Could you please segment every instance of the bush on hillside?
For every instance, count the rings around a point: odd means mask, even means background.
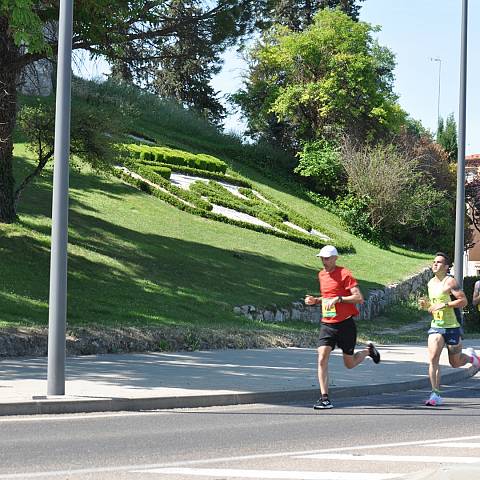
[[[365,196],[357,196],[350,194],[337,200],[336,208],[338,214],[348,228],[350,232],[357,236],[374,244],[381,246],[385,245],[385,240],[381,230],[373,226],[370,218],[369,205],[369,199]]]
[[[350,197],[338,205],[345,210],[341,215],[352,232],[358,234],[360,230],[369,240],[386,244],[392,242],[409,244],[420,248],[449,250],[453,237],[454,223],[450,220],[453,213],[453,203],[449,193],[435,186],[429,173],[422,168],[421,161],[413,152],[409,155],[393,144],[370,145],[358,147],[346,141],[343,145],[341,159],[348,176],[348,191],[356,199],[354,204]]]
[[[339,149],[330,142],[323,140],[318,140],[313,142],[306,142],[303,147],[302,151],[298,153],[299,163],[294,172],[308,179],[307,185],[316,192],[331,198],[333,198],[345,192],[346,184],[346,174],[339,157]]]
[[[464,313],[465,329],[466,333],[476,332],[480,332],[480,314],[478,306],[473,305],[472,301],[475,282],[480,280],[480,276],[469,276],[464,278],[463,289],[468,301],[468,305],[464,309]]]

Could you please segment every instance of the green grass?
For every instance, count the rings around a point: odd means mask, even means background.
[[[357,322],[359,340],[364,342],[369,340],[379,344],[388,344],[413,342],[418,343],[425,342],[426,340],[429,321],[429,315],[423,311],[418,309],[416,300],[413,299],[404,301],[398,304],[389,306],[384,313],[372,320],[367,322]],[[416,328],[408,328],[420,323],[422,324]]]
[[[70,192],[68,287],[68,326],[162,326],[207,327],[221,329],[263,329],[275,331],[311,330],[317,327],[301,323],[290,323],[281,325],[261,324],[234,316],[232,310],[235,305],[286,305],[318,290],[317,273],[321,265],[313,248],[286,240],[192,215],[178,210],[121,182],[117,178],[98,175],[86,167],[71,171]],[[196,118],[180,117],[173,108],[160,122],[158,113],[149,110],[135,125],[135,132],[164,141],[169,146],[218,156],[229,165],[229,170],[242,174],[267,193],[320,225],[324,224],[354,245],[356,253],[340,257],[339,263],[352,269],[364,293],[417,272],[430,261],[430,254],[413,252],[400,247],[383,250],[346,233],[335,216],[319,208],[288,186],[281,186],[240,159],[242,151],[239,142],[217,133]],[[18,208],[19,221],[12,225],[0,225],[0,300],[1,304],[0,327],[21,326],[45,326],[48,321],[52,172],[50,165],[42,177],[26,190]],[[22,142],[15,145],[17,180],[32,166],[32,159]],[[409,319],[398,319],[400,325]]]
[[[232,315],[232,307],[239,304],[284,305],[318,289],[316,277],[319,261],[315,256],[316,250],[292,242],[187,214],[119,182],[116,178],[99,177],[86,168],[81,171],[72,170],[70,185],[68,312],[68,326],[99,325],[117,326],[176,325],[228,328],[258,328],[259,324]],[[47,325],[50,248],[51,169],[47,169],[44,176],[26,191],[19,208],[19,223],[0,226],[0,250],[2,257],[0,268],[0,296],[2,300],[1,327]],[[358,254],[344,257],[341,262],[354,269],[364,290],[380,286],[382,282],[395,279],[418,268],[423,262],[414,256],[406,257],[399,252],[378,250],[366,244],[363,250],[357,241]],[[311,329],[309,325],[262,325],[262,329]],[[16,149],[20,166],[25,168],[28,164],[20,162],[26,155],[25,146],[17,143]],[[369,255],[377,255],[389,268],[376,268]],[[309,207],[298,200],[300,207]],[[289,199],[283,193],[282,200]],[[395,270],[392,265],[401,266]]]

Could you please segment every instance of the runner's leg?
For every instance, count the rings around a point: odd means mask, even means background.
[[[318,377],[320,389],[321,394],[328,395],[328,365],[330,354],[333,348],[329,346],[321,346],[317,348],[318,354]]]
[[[442,334],[431,333],[428,338],[429,369],[429,376],[432,387],[432,390],[438,391],[440,388],[440,381],[441,379],[439,363],[440,357],[442,350],[445,345],[445,341]]]
[[[361,363],[369,354],[369,350],[367,349],[363,349],[358,351],[353,355],[348,355],[344,353],[343,356],[344,364],[346,368],[351,369],[355,367]]]
[[[460,343],[456,345],[447,345],[449,360],[450,365],[455,368],[462,367],[468,363],[472,363],[470,357],[462,352],[462,344]]]

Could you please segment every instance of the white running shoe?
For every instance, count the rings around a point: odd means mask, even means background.
[[[440,406],[443,402],[443,401],[442,397],[435,392],[431,392],[429,399],[425,401],[425,405],[428,406]]]
[[[466,349],[465,348],[464,353],[472,358],[472,365],[477,368],[480,369],[480,359],[478,355],[472,347],[470,347]]]

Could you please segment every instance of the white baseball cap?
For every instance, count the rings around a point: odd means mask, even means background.
[[[333,256],[338,256],[338,252],[336,248],[334,246],[330,245],[325,245],[316,256],[319,257],[325,257],[325,258]]]

